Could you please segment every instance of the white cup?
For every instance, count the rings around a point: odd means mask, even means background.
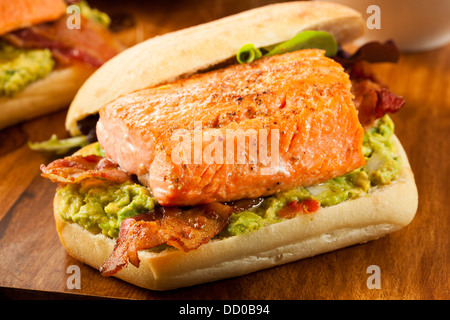
[[[393,40],[401,51],[420,51],[429,50],[441,47],[450,42],[450,0],[326,0],[324,1],[339,3],[347,6],[359,11],[366,22],[366,34],[357,40],[357,44],[365,43],[369,41],[379,40],[383,42],[390,39]]]

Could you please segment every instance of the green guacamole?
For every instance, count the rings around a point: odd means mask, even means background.
[[[151,196],[148,189],[139,185],[127,182],[119,185],[111,185],[97,184],[93,186],[78,184],[70,184],[58,190],[61,200],[61,217],[66,220],[78,223],[86,229],[94,233],[101,233],[108,237],[117,238],[120,225],[124,219],[148,212],[152,210],[156,203]]]
[[[76,4],[80,9],[81,14],[86,18],[96,22],[104,26],[105,27],[109,27],[111,20],[109,16],[106,13],[99,10],[95,8],[90,7],[90,6],[87,1],[83,0],[84,1],[81,1]]]
[[[0,41],[0,97],[5,96],[10,97],[24,89],[29,84],[39,79],[46,77],[52,70],[55,63],[53,59],[50,50],[46,49],[38,50],[30,50],[18,49],[13,46]]]
[[[220,237],[232,236],[254,231],[264,226],[283,221],[277,214],[280,210],[293,201],[300,201],[308,199],[316,199],[324,207],[335,205],[343,201],[360,197],[367,195],[370,188],[375,186],[389,184],[398,177],[401,166],[400,159],[396,156],[392,141],[394,126],[389,116],[385,115],[377,121],[375,126],[366,130],[363,145],[363,152],[367,161],[366,165],[347,174],[318,185],[294,189],[279,193],[266,198],[256,207],[231,215],[229,226],[220,233]],[[96,185],[92,187],[79,185],[67,185],[58,191],[62,199],[60,210],[63,219],[78,223],[87,229],[96,233],[100,232],[110,237],[117,237],[120,224],[123,219],[137,215],[152,210],[157,203],[151,196],[147,188],[136,184],[126,183],[119,185]],[[90,147],[90,152],[102,155],[102,151],[97,143]]]

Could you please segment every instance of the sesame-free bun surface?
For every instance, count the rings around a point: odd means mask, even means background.
[[[76,93],[84,81],[91,75],[94,69],[87,66],[72,65],[74,66],[54,70],[44,78],[38,80],[30,84],[20,92],[11,97],[0,97],[0,129],[56,111],[68,107]]]
[[[66,120],[66,129],[73,135],[78,135],[77,121],[91,114],[97,113],[102,106],[122,95],[144,88],[158,85],[218,64],[234,56],[244,44],[252,43],[257,47],[265,47],[288,40],[303,30],[323,30],[333,34],[338,43],[342,44],[353,40],[363,34],[365,26],[360,14],[350,8],[332,3],[308,1],[299,1],[274,4],[254,9],[207,23],[151,38],[124,51],[107,62],[94,73],[81,87],[70,106]]]
[[[320,209],[316,213],[304,215],[265,227],[253,232],[220,240],[215,240],[187,253],[174,249],[156,253],[145,250],[139,252],[140,264],[139,269],[130,264],[114,276],[144,288],[155,290],[168,290],[238,276],[353,245],[377,239],[408,225],[414,217],[418,203],[418,194],[413,175],[406,154],[397,138],[395,143],[403,164],[399,178],[389,185],[372,188],[367,196],[343,202],[336,205]],[[106,261],[113,250],[116,241],[99,234],[90,233],[77,224],[63,221],[59,212],[59,198],[58,193],[54,200],[54,215],[60,240],[70,255],[76,259],[97,269]]]

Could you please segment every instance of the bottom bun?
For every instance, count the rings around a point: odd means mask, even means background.
[[[25,89],[12,97],[0,97],[0,110],[2,110],[0,117],[0,129],[56,111],[69,106],[77,91],[88,77],[93,73],[94,69],[90,67],[78,65],[62,69],[54,70],[46,77],[28,85]]]
[[[399,141],[394,138],[403,164],[399,178],[389,185],[373,188],[367,196],[343,202],[333,206],[319,209],[316,213],[304,215],[265,227],[253,232],[220,240],[213,240],[197,249],[187,253],[174,249],[169,249],[159,253],[143,250],[139,252],[140,264],[139,269],[130,264],[114,276],[144,288],[155,290],[168,290],[238,276],[353,245],[373,240],[400,229],[410,223],[416,213],[418,202],[418,194],[413,175],[406,155]],[[99,234],[92,234],[77,224],[63,221],[58,211],[58,194],[54,202],[54,211],[57,229],[61,241],[68,253],[76,259],[97,269],[106,261],[113,250],[116,241]]]

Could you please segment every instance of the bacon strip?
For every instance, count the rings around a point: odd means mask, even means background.
[[[350,78],[352,83],[351,91],[355,97],[354,102],[355,106],[358,111],[358,116],[361,124],[366,127],[372,125],[374,121],[387,113],[394,113],[401,109],[405,103],[402,97],[394,94],[378,79],[376,77],[372,71],[369,63],[362,61],[356,61],[349,71]]]
[[[118,167],[118,165],[106,158],[94,155],[82,156],[78,155],[76,156],[71,156],[56,160],[52,162],[47,166],[43,165],[40,166],[42,176],[49,179],[53,182],[61,183],[65,184],[70,183],[79,183],[84,180],[94,178],[98,178],[114,182],[121,183],[131,180],[131,176],[126,172]]]
[[[364,127],[371,126],[376,119],[381,117],[387,113],[396,113],[404,104],[404,100],[390,91],[375,75],[372,71],[369,63],[388,62],[397,62],[401,54],[393,41],[388,41],[382,43],[374,41],[365,44],[358,49],[354,54],[350,54],[341,49],[333,59],[340,63],[349,73],[352,84],[352,92],[355,96],[354,100],[355,106],[359,112],[359,118],[360,122]]]
[[[67,26],[67,17],[64,16],[54,22],[36,25],[9,33],[3,36],[5,40],[20,48],[34,49],[38,48],[42,49],[47,48],[52,51],[53,55],[61,65],[67,65],[73,62],[83,63],[91,66],[97,68],[121,51],[122,47],[108,30],[100,24],[80,16],[80,29],[69,29]]]
[[[163,244],[167,244],[175,247],[185,252],[197,249],[201,245],[206,243],[228,225],[229,217],[233,211],[233,207],[215,202],[185,210],[175,207],[157,207],[154,211],[131,218],[124,219],[120,227],[120,233],[113,252],[104,265],[100,267],[100,271],[103,276],[110,276],[115,274],[127,266],[129,260],[134,266],[139,267],[140,261],[138,255],[138,251],[155,247]]]

